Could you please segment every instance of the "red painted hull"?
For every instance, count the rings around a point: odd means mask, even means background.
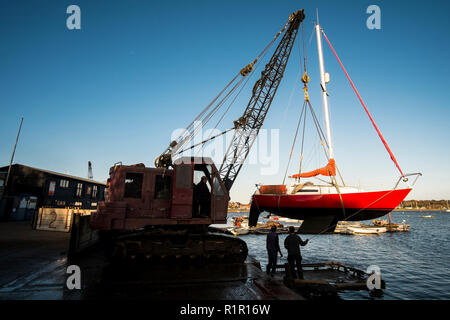
[[[378,218],[390,212],[402,202],[404,198],[408,195],[411,189],[397,189],[399,190],[377,191],[369,192],[347,193],[342,194],[345,210],[345,217],[344,215],[340,198],[338,194],[322,194],[318,195],[310,194],[302,194],[288,195],[282,194],[278,195],[274,194],[254,194],[252,198],[252,205],[256,206],[259,212],[266,211],[281,216],[296,219],[306,219],[312,217],[335,215],[337,220],[341,220],[358,221]]]

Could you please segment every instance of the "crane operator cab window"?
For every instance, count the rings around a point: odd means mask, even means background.
[[[142,192],[143,174],[137,173],[126,173],[125,182],[124,198],[141,198]]]
[[[196,164],[194,167],[193,195],[192,216],[197,217],[203,218],[210,217],[211,209],[211,166],[204,164]]]

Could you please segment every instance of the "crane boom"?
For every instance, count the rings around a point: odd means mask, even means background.
[[[261,78],[254,84],[252,96],[246,108],[242,117],[235,121],[235,132],[231,143],[228,148],[219,171],[223,182],[228,191],[230,190],[260,130],[282,78],[301,22],[305,19],[304,10],[300,10],[291,14],[289,18],[289,25],[271,59],[267,64],[261,74]]]
[[[273,55],[261,73],[261,77],[254,85],[251,98],[244,112],[243,116],[234,122],[234,134],[231,142],[227,150],[219,170],[221,178],[227,190],[230,190],[260,130],[283,76],[300,24],[305,18],[304,10],[298,10],[290,15],[288,21],[281,31],[276,35],[270,44],[272,44],[284,31],[284,34],[277,47]],[[172,156],[182,152],[177,151],[187,140],[191,139],[194,132],[193,127],[193,121],[188,127],[189,134],[185,136],[181,136],[176,140],[172,141],[168,148],[155,161],[155,166],[161,168],[167,168],[173,166],[172,160]],[[262,52],[254,61],[243,69],[239,73],[205,109],[197,118],[203,115],[206,111],[231,84],[240,74],[244,77],[251,72],[255,63],[261,56]],[[207,139],[200,144],[207,142]]]

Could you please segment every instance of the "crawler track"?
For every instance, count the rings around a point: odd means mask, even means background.
[[[183,230],[163,229],[159,228],[111,238],[108,253],[109,257],[114,261],[133,260],[145,261],[164,260],[168,261],[177,260],[200,260],[210,262],[243,263],[247,257],[248,249],[246,243],[242,240],[218,229],[210,228],[207,232],[202,232],[191,230]]]

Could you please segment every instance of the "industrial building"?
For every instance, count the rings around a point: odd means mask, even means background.
[[[101,182],[42,169],[35,168],[20,164],[15,164],[11,166],[10,176],[6,184],[8,166],[0,167],[0,221],[18,221],[31,220],[35,218],[35,214],[39,208],[43,207],[60,208],[68,208],[68,207],[91,210],[95,210],[99,201],[104,201],[105,197],[106,184]]]

